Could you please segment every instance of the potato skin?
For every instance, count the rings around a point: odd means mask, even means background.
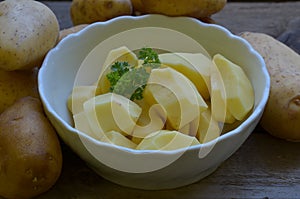
[[[9,71],[23,69],[30,69],[41,65],[44,57],[49,50],[56,45],[59,33],[59,25],[55,14],[45,5],[37,1],[31,0],[9,0],[0,2],[0,25],[1,29],[0,34],[0,68]]]
[[[256,33],[246,32],[240,35],[251,43],[250,44],[262,55],[268,69],[271,79],[270,95],[260,123],[263,128],[271,134],[277,137],[292,141],[300,141],[300,55],[295,52],[284,44],[278,41],[272,37],[262,33]]]
[[[59,34],[59,37],[58,42],[59,42],[64,38],[70,34],[78,32],[87,26],[89,25],[87,24],[79,24],[81,25],[77,25],[66,29],[61,30]]]
[[[0,113],[2,113],[7,107],[11,105],[18,99],[22,97],[29,96],[38,97],[39,95],[37,85],[37,80],[38,68],[35,68],[31,70],[21,71],[5,71],[1,69],[0,70]]]
[[[185,0],[187,1],[179,0],[159,0],[161,1],[153,0],[131,0],[135,11],[144,14],[162,14],[170,16],[188,16],[198,18],[204,18],[209,17],[213,14],[220,11],[226,4],[227,0]]]
[[[133,8],[130,0],[73,0],[71,5],[70,12],[71,18],[74,26],[75,25],[84,24],[88,24],[99,21],[105,21],[121,15],[131,15],[133,11]]]
[[[17,199],[31,198],[40,194],[46,191],[52,187],[60,175],[62,164],[62,154],[59,141],[56,133],[46,117],[45,118],[41,104],[38,98],[26,97],[19,100],[0,115],[0,195],[6,198],[19,198]]]

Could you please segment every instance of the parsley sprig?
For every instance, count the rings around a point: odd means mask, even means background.
[[[157,53],[151,48],[143,48],[139,51],[139,55],[138,57],[139,59],[144,61],[143,64],[143,65],[152,64],[160,64],[160,61]]]
[[[139,100],[143,99],[143,92],[145,88],[150,75],[151,69],[160,67],[160,61],[157,53],[153,49],[149,48],[142,48],[139,52],[138,59],[143,60],[142,66],[132,66],[127,62],[115,62],[111,67],[111,72],[106,75],[110,83],[110,91],[124,96],[132,100]]]
[[[111,67],[111,72],[106,75],[110,83],[110,91],[113,92],[116,85],[123,75],[125,74],[132,69],[132,66],[129,65],[128,62],[115,62]]]

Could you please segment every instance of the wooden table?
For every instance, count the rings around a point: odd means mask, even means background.
[[[48,192],[38,197],[38,199],[48,199],[53,198],[66,199],[129,198],[133,199],[150,198],[164,198],[168,199],[173,198],[236,198],[266,198],[300,198],[300,143],[294,143],[275,138],[271,136],[258,126],[238,151],[222,164],[214,173],[202,180],[194,184],[184,187],[172,190],[158,191],[146,191],[127,188],[114,184],[102,178],[89,169],[67,146],[63,145],[64,161],[62,174],[56,185]],[[235,33],[246,31],[262,32],[277,37],[285,31],[290,21],[300,16],[300,2],[288,2],[286,3],[228,3],[224,10],[212,17],[215,21]],[[72,26],[69,13],[70,2],[45,2],[55,13],[59,20],[62,29]]]

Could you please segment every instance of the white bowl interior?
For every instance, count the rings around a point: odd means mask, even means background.
[[[70,35],[49,52],[39,73],[39,90],[46,113],[61,137],[74,151],[102,176],[114,182],[127,186],[146,189],[157,189],[172,188],[185,185],[199,180],[215,170],[218,165],[236,151],[254,129],[261,116],[268,97],[270,83],[269,76],[262,58],[251,47],[245,40],[233,35],[223,27],[202,23],[194,19],[184,17],[172,18],[156,15],[149,15],[138,17],[124,17],[116,18],[107,22],[101,22],[90,25],[78,33]],[[236,129],[219,137],[216,141],[193,147],[187,151],[181,150],[170,152],[137,151],[102,143],[90,138],[73,128],[73,121],[66,105],[67,99],[73,87],[77,72],[85,57],[101,42],[113,35],[126,30],[138,27],[162,27],[182,32],[197,41],[212,55],[220,53],[232,60],[243,68],[248,76],[254,88],[255,94],[255,106],[252,114]],[[82,80],[87,84],[97,79],[98,74],[90,71],[91,78]],[[91,153],[97,153],[106,163],[94,157]],[[123,166],[116,166],[121,162]],[[85,147],[89,144],[89,150]],[[159,178],[161,183],[157,183]]]

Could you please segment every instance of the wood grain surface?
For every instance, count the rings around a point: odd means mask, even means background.
[[[54,198],[65,199],[107,199],[122,198],[141,199],[145,198],[154,199],[168,199],[172,198],[193,199],[199,198],[210,199],[227,198],[238,199],[242,198],[257,199],[279,199],[283,198],[292,199],[300,198],[300,143],[294,143],[275,138],[271,136],[258,126],[238,151],[222,164],[213,174],[198,182],[188,186],[172,190],[158,191],[146,191],[127,188],[112,183],[99,176],[86,166],[84,162],[77,157],[67,146],[63,145],[64,162],[62,175],[56,185],[48,192],[36,198],[39,199],[50,199]],[[213,18],[217,23],[223,25],[234,33],[239,33],[245,31],[262,32],[277,38],[287,30],[290,21],[300,16],[300,2],[272,3],[228,3],[223,11],[214,15]],[[54,11],[59,21],[61,29],[67,28],[72,26],[69,14],[70,2],[43,2],[47,5]]]

